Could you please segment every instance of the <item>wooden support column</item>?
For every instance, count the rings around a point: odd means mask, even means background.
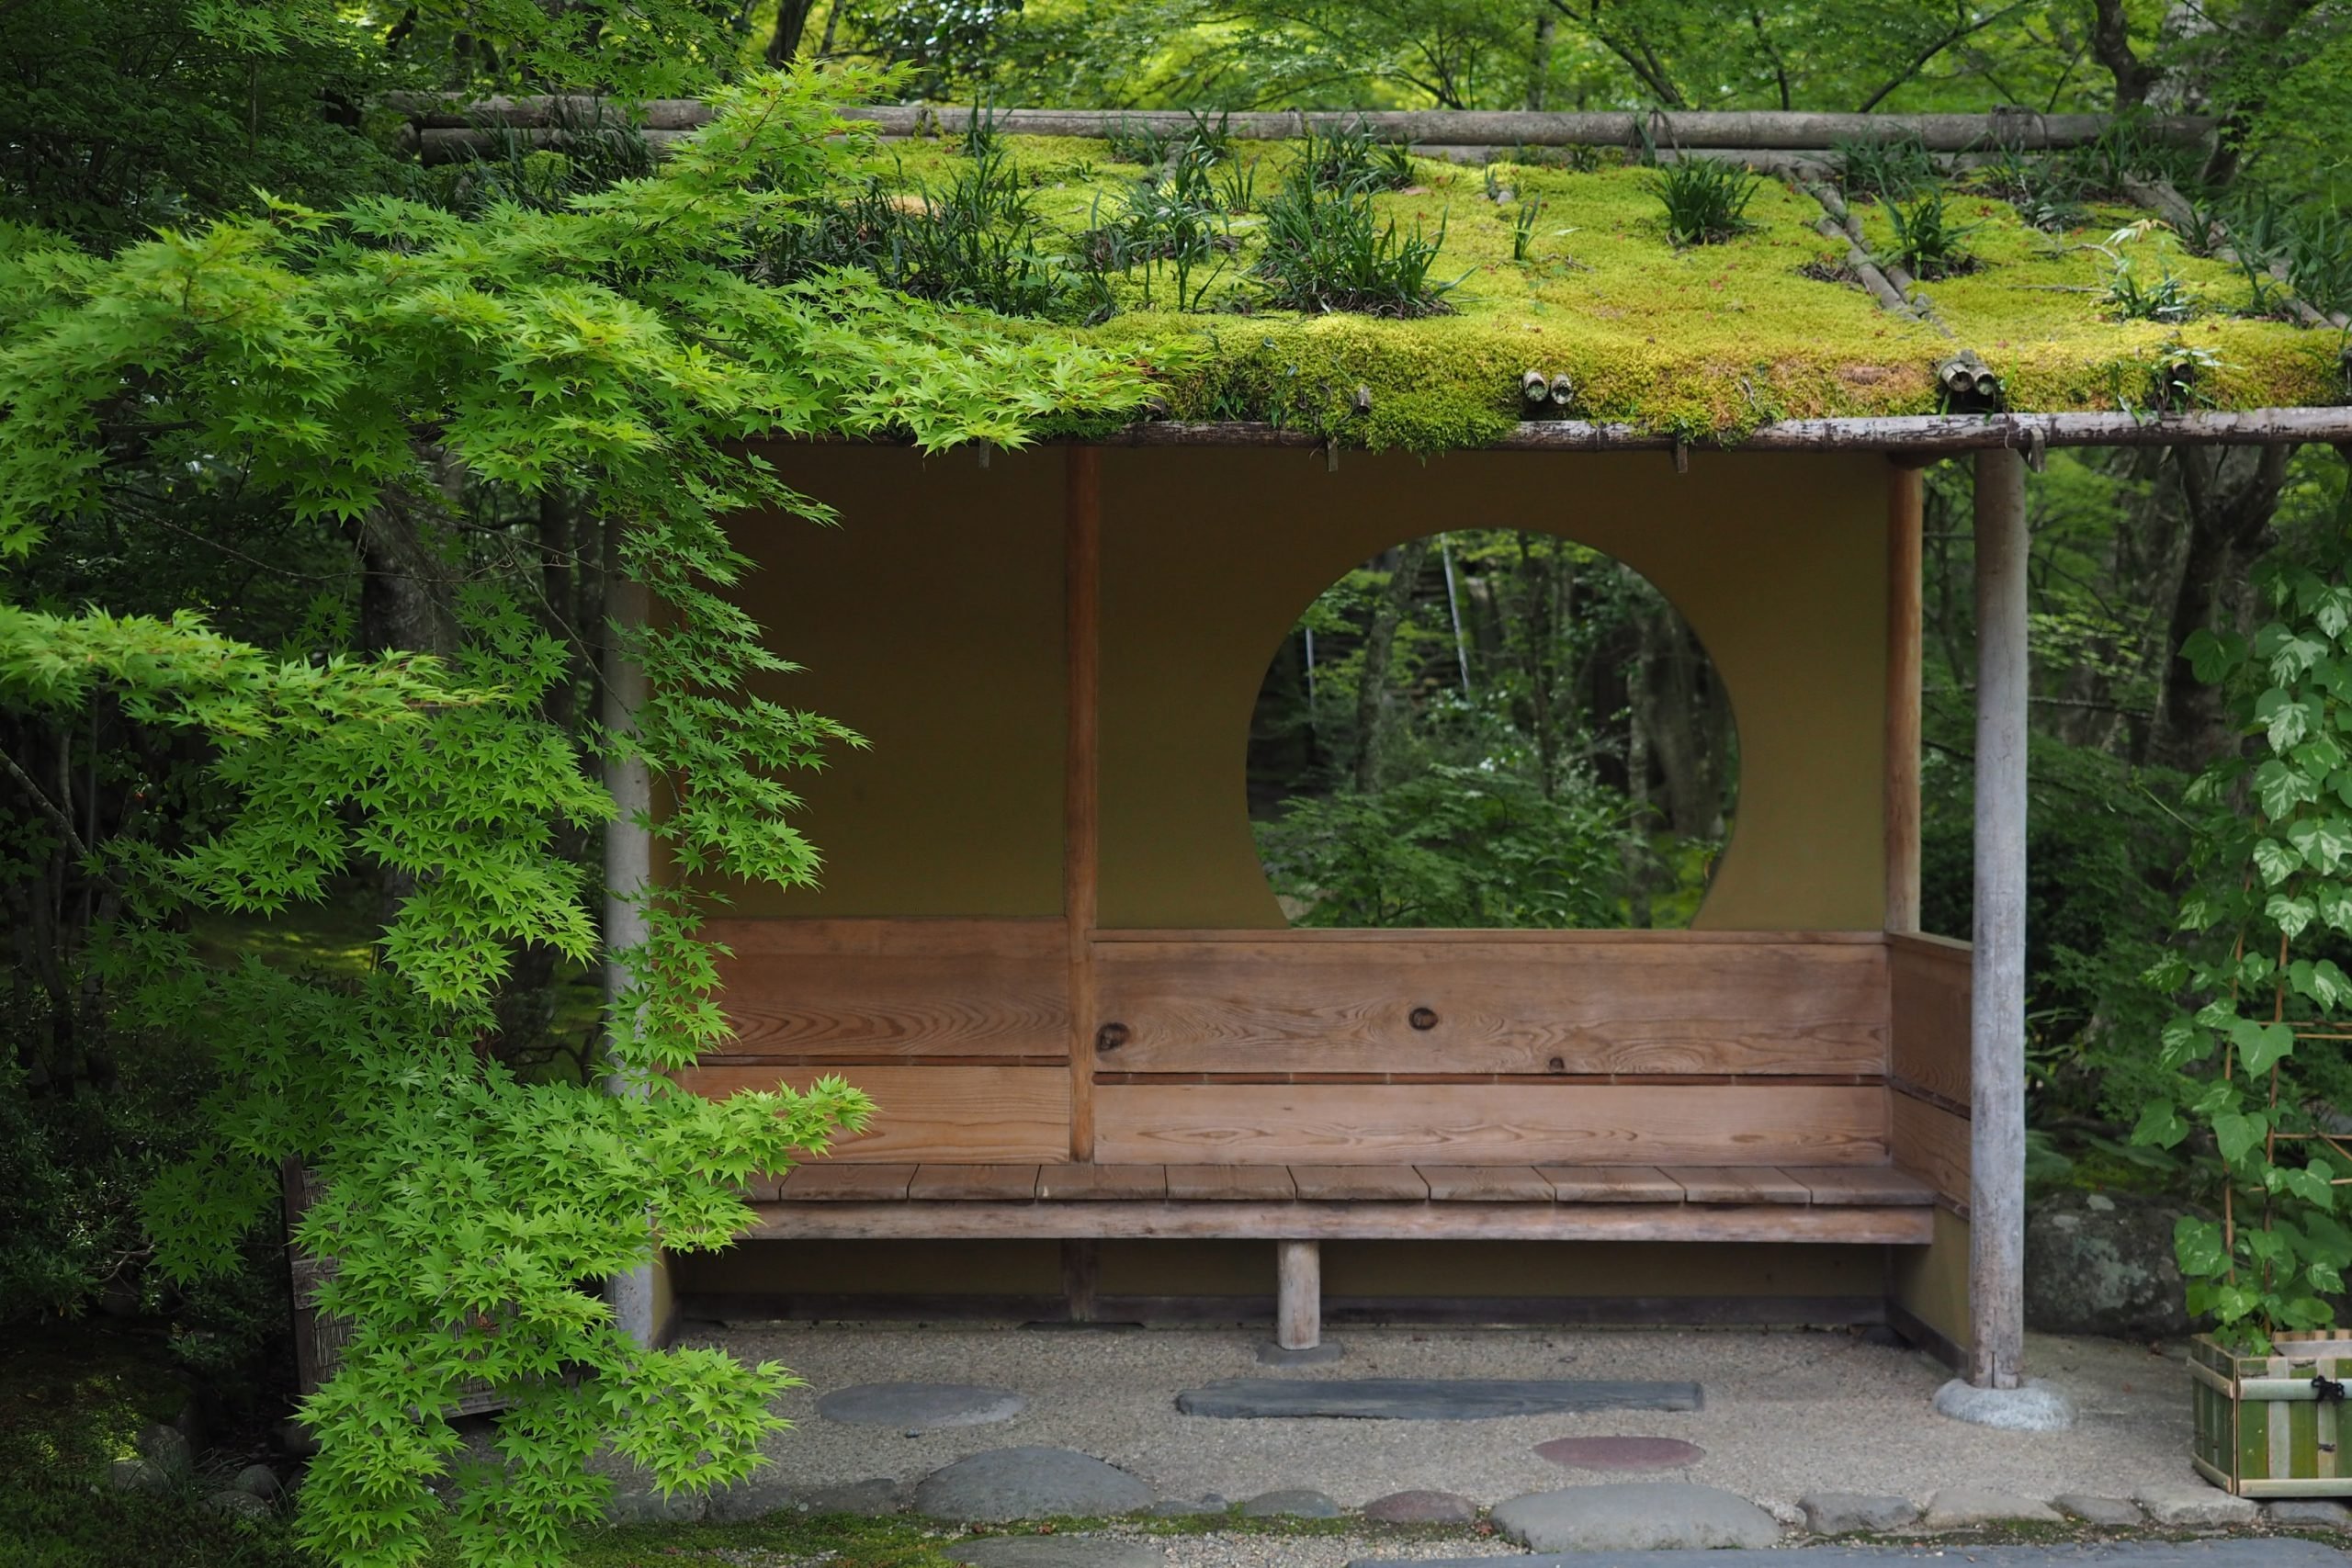
[[[1319,1243],[1312,1240],[1286,1240],[1276,1243],[1278,1274],[1276,1346],[1283,1351],[1312,1350],[1321,1344]]]
[[[1972,1325],[1970,1382],[1980,1388],[2012,1389],[2021,1383],[2023,1333],[2026,840],[2029,668],[2025,464],[2019,453],[2004,449],[1979,453],[1975,468],[1974,529],[1977,662],[1972,1044],[1972,1137],[1970,1304]]]
[[[1922,595],[1922,543],[1923,475],[1918,468],[1890,465],[1887,530],[1887,677],[1884,785],[1885,893],[1884,928],[1891,932],[1917,933],[1920,918],[1920,782],[1923,616]]]
[[[619,813],[607,829],[605,840],[604,992],[611,1025],[618,1027],[617,1001],[630,985],[629,974],[616,955],[646,941],[647,924],[638,897],[652,885],[651,836],[645,823],[651,806],[650,772],[641,760],[615,757],[606,761],[605,780]],[[652,1347],[665,1336],[669,1292],[658,1248],[644,1264],[606,1280],[606,1299],[619,1328],[639,1346]],[[632,733],[649,689],[644,671],[608,640],[603,661],[602,722],[614,733]],[[619,567],[616,527],[608,533],[605,569],[607,620],[616,626],[643,626],[650,612],[648,590]],[[647,1092],[616,1074],[605,1080],[611,1092],[625,1094]]]
[[[1097,1024],[1091,946],[1097,919],[1099,829],[1100,578],[1101,544],[1100,451],[1092,446],[1072,446],[1067,449],[1065,518],[1066,676],[1067,695],[1064,898],[1069,959],[1069,1158],[1091,1162],[1094,1149],[1093,1081]]]

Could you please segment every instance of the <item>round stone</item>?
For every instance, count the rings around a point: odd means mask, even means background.
[[[1479,1507],[1472,1499],[1454,1493],[1435,1490],[1415,1489],[1387,1495],[1366,1503],[1360,1511],[1368,1519],[1386,1523],[1440,1523],[1461,1524],[1476,1522]]]
[[[1937,1413],[1958,1421],[2007,1431],[2052,1431],[2071,1428],[2076,1415],[2072,1399],[2056,1385],[2041,1379],[2028,1379],[2022,1386],[2007,1390],[1977,1387],[1957,1377],[1939,1387],[1931,1404]]]
[[[1030,1518],[1112,1516],[1139,1511],[1154,1502],[1153,1491],[1136,1477],[1089,1455],[1034,1445],[973,1454],[930,1474],[915,1487],[912,1499],[915,1511],[930,1517],[960,1522],[1007,1522]]]
[[[851,1424],[898,1428],[910,1435],[944,1428],[990,1424],[1011,1420],[1026,1409],[1026,1398],[1009,1390],[955,1383],[899,1382],[852,1386],[825,1394],[818,1402],[818,1413],[826,1418]]]
[[[1565,1438],[1543,1443],[1533,1450],[1539,1456],[1567,1469],[1616,1472],[1634,1472],[1685,1468],[1704,1457],[1704,1450],[1694,1444],[1675,1438],[1604,1436]]]
[[[1324,1519],[1339,1517],[1343,1511],[1335,1501],[1320,1491],[1309,1488],[1283,1488],[1270,1491],[1250,1498],[1241,1505],[1240,1511],[1244,1517],[1261,1518],[1288,1517]]]

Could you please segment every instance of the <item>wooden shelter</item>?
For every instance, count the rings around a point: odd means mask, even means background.
[[[2077,252],[1990,214],[1979,275],[1924,288],[1874,250],[1881,220],[1843,203],[1818,152],[1832,138],[1919,133],[1934,151],[2064,149],[2105,129],[2088,117],[1368,116],[1365,125],[1601,215],[1589,252],[1544,275],[1508,273],[1442,163],[1382,203],[1401,219],[1453,203],[1448,246],[1479,273],[1459,314],[1425,321],[1126,313],[1072,336],[1170,355],[1165,415],[1095,441],[927,457],[888,446],[794,444],[775,453],[789,481],[840,511],[840,529],[746,516],[739,537],[763,566],[745,601],[805,671],[767,694],[843,719],[873,743],[799,783],[828,870],[814,894],[745,894],[718,930],[735,1042],[683,1077],[710,1094],[840,1073],[880,1104],[871,1133],[752,1193],[758,1224],[738,1248],[620,1285],[624,1318],[655,1335],[677,1293],[783,1313],[975,1310],[1069,1316],[1246,1315],[1274,1297],[1280,1344],[1309,1348],[1333,1314],[1463,1320],[1887,1322],[1998,1388],[2022,1375],[2027,467],[2052,444],[2352,441],[2340,321],[2283,297],[2259,320],[2227,304],[2226,236],[2205,234],[2166,261],[2210,306],[2188,324],[2109,320]],[[1359,560],[1424,533],[1495,525],[1556,533],[1627,562],[1668,595],[1708,649],[1737,712],[1742,782],[1734,835],[1690,931],[1292,931],[1259,868],[1245,809],[1245,731],[1266,660],[1317,592]],[[1919,932],[1921,464],[1964,452],[1977,464],[1976,928],[1973,945]],[[1773,175],[1752,239],[1679,253],[1624,215],[1628,170],[1547,167],[1527,149],[1713,146]],[[1066,217],[1110,151],[1069,143],[1150,118],[1035,112],[996,125]],[[953,171],[962,114],[877,110],[900,170]],[[421,115],[426,155],[455,156],[484,136],[480,117]],[[607,881],[620,889],[657,874],[640,840],[616,833]],[[506,125],[560,146],[548,106],[507,105]],[[1238,136],[1295,137],[1309,116],[1233,124]],[[652,105],[647,123],[683,135],[699,107]],[[2157,186],[2120,194],[2188,222]],[[631,684],[616,671],[610,717],[626,723]]]

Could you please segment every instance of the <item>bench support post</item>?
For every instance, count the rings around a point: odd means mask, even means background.
[[[1319,1244],[1312,1240],[1284,1240],[1277,1243],[1278,1288],[1276,1345],[1285,1351],[1312,1349],[1319,1347],[1321,1323]]]

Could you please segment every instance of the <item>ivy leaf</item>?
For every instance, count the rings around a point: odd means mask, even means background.
[[[2167,1069],[2177,1071],[2191,1060],[2199,1059],[2210,1054],[2211,1040],[2211,1034],[2189,1019],[2177,1018],[2165,1023],[2160,1033],[2160,1064]],[[2157,1101],[2150,1105],[2162,1104],[2168,1114],[2171,1109],[2168,1101]]]
[[[2230,1264],[2218,1223],[2184,1213],[2177,1220],[2174,1237],[2176,1256],[2184,1275],[2195,1279],[2209,1279],[2225,1272]]]
[[[2301,867],[2304,860],[2296,851],[2274,840],[2265,838],[2256,841],[2252,850],[2252,858],[2267,886],[2275,886]]]
[[[2318,800],[2320,791],[2318,781],[2277,756],[2265,761],[2256,771],[2255,780],[2256,796],[2266,816],[2276,821],[2287,818],[2298,804]]]
[[[2333,875],[2348,855],[2352,855],[2352,833],[2340,818],[2316,821],[2301,820],[2290,825],[2286,837],[2307,863],[2324,875]]]
[[[2340,886],[2327,886],[2317,890],[2314,902],[2320,918],[2332,929],[2352,935],[2352,889]]]
[[[2334,1190],[2323,1166],[2316,1170],[2309,1168],[2275,1168],[2279,1188],[2320,1208],[2332,1209],[2334,1205]]]
[[[2235,1165],[2262,1142],[2267,1128],[2266,1117],[2260,1111],[2223,1113],[2213,1118],[2212,1128],[2220,1152],[2226,1162]]]
[[[2295,1043],[2291,1026],[2284,1022],[2261,1023],[2243,1019],[2233,1021],[2228,1030],[2232,1042],[2237,1049],[2241,1063],[2250,1076],[2267,1073],[2271,1066],[2292,1054]]]
[[[2184,640],[2180,652],[2188,661],[2199,682],[2210,685],[2221,683],[2245,656],[2245,641],[2234,634],[2219,634],[2201,627]]]
[[[2290,897],[2284,894],[2275,894],[2266,903],[2265,913],[2290,941],[2303,931],[2318,915],[2315,900]]]
[[[2274,751],[2284,751],[2301,742],[2310,731],[2311,711],[2308,705],[2297,700],[2285,689],[2273,686],[2257,700],[2254,716],[2267,728],[2268,743]]]
[[[2135,1145],[2168,1148],[2176,1146],[2188,1135],[2188,1128],[2169,1100],[2154,1100],[2144,1106],[2131,1135],[2131,1142]]]

